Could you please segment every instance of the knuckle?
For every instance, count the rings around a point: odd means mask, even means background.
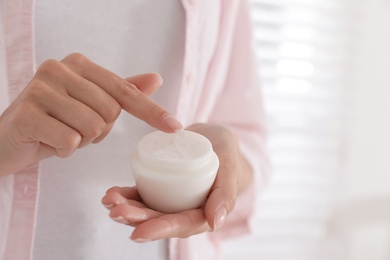
[[[130,83],[125,80],[123,80],[117,84],[119,85],[118,87],[121,93],[127,98],[131,100],[137,99],[137,98],[141,93],[135,85]]]
[[[81,140],[81,136],[76,132],[71,133],[63,137],[63,147],[57,150],[58,152],[58,156],[61,158],[66,158],[70,156],[78,147]]]
[[[61,62],[74,71],[81,73],[81,68],[85,67],[88,64],[89,60],[86,56],[78,52],[76,52],[70,54],[63,59],[62,58]]]
[[[44,82],[38,79],[33,79],[30,83],[25,89],[24,93],[22,93],[21,97],[25,99],[23,100],[29,99],[27,100],[36,101],[41,100],[42,98],[46,96],[47,88],[47,84]]]
[[[109,109],[104,110],[104,114],[103,116],[105,119],[107,123],[111,123],[115,121],[119,116],[121,112],[121,108],[119,104],[117,103],[116,103],[109,106]]]
[[[18,97],[19,103],[17,104],[33,108],[44,110],[48,109],[48,105],[52,102],[57,102],[60,98],[62,90],[59,88],[47,83],[43,80],[38,78],[34,78]]]
[[[77,66],[81,66],[87,62],[88,60],[86,56],[80,53],[76,52],[74,53],[72,53],[65,57],[62,61],[66,63],[72,64]]]
[[[99,119],[95,120],[93,120],[93,121],[89,123],[89,127],[83,132],[83,136],[87,138],[88,139],[94,139],[101,135],[104,131],[107,125],[106,124],[103,120]]]
[[[61,75],[65,73],[65,69],[63,65],[58,61],[53,59],[50,59],[46,60],[38,67],[36,75],[39,77],[41,77],[45,78],[48,76],[57,77],[61,77]]]
[[[64,138],[64,142],[65,148],[70,149],[68,150],[73,150],[77,148],[81,138],[80,139],[80,135],[76,133],[72,133],[74,134],[69,134],[68,136]]]

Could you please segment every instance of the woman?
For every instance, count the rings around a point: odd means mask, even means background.
[[[112,2],[87,0],[83,1],[21,0],[2,0],[0,59],[1,116],[0,121],[0,222],[0,255],[5,259],[171,259],[216,258],[215,247],[210,246],[210,239],[216,247],[221,239],[247,232],[255,196],[264,182],[264,120],[251,43],[250,20],[246,1],[197,1],[193,0],[173,1],[123,1]],[[202,208],[168,215],[146,208],[139,199],[131,175],[128,159],[139,139],[154,128],[167,132],[174,132],[184,127],[208,137],[220,160],[220,169],[208,199]],[[109,210],[109,217],[127,226],[115,224],[105,213],[99,200],[112,185],[101,201]],[[125,238],[130,234],[133,241],[146,243],[133,243]]]

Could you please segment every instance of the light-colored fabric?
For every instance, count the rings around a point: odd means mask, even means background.
[[[207,250],[207,245],[213,244],[216,249],[214,257],[209,259],[219,259],[221,256],[218,249],[223,240],[239,236],[250,232],[257,197],[266,183],[269,171],[269,165],[265,149],[266,127],[258,76],[254,53],[252,37],[252,24],[250,18],[250,10],[247,1],[221,1],[219,5],[219,34],[215,43],[213,55],[204,76],[203,91],[196,107],[194,122],[209,122],[225,124],[235,130],[240,139],[241,150],[250,163],[254,173],[254,180],[251,186],[238,197],[234,211],[230,214],[221,230],[215,233],[201,234],[192,238],[193,244],[191,240],[179,239],[170,239],[171,260],[190,259],[188,260],[202,259],[206,256],[210,256],[211,252]],[[178,113],[185,110],[178,109]]]
[[[38,190],[38,165],[33,165],[10,176],[0,177],[1,188],[6,187],[6,190],[0,190],[0,196],[3,201],[2,208],[0,208],[0,230],[8,230],[4,240],[0,241],[1,259],[30,259],[32,250],[32,239],[34,235],[34,230],[36,210],[36,202]],[[0,4],[2,10],[0,19],[3,27],[0,31],[4,34],[0,35],[1,42],[4,38],[5,45],[0,53],[6,55],[0,57],[0,66],[6,65],[0,68],[2,76],[7,72],[7,85],[0,85],[0,93],[4,93],[5,88],[8,92],[8,97],[1,95],[0,98],[1,107],[8,106],[6,103],[15,98],[25,86],[32,77],[34,73],[34,59],[32,13],[33,1],[27,0],[2,0]]]
[[[166,259],[166,241],[162,240],[144,244],[136,243],[128,239],[133,228],[126,227],[113,221],[107,217],[107,211],[101,204],[99,198],[112,186],[131,186],[135,184],[130,170],[129,158],[137,141],[152,129],[143,122],[125,113],[121,113],[108,137],[98,145],[87,146],[66,159],[51,158],[40,162],[40,189],[38,203],[37,223],[33,255],[33,259],[54,259],[58,260],[77,259],[156,259]],[[118,0],[110,4],[105,0],[36,0],[35,11],[35,44],[37,65],[49,58],[60,59],[73,52],[80,52],[98,64],[124,77],[147,72],[156,72],[162,74],[163,84],[152,98],[171,112],[175,113],[181,80],[183,63],[185,22],[184,9],[179,1],[165,0],[142,0],[138,1]]]
[[[236,208],[229,216],[226,224],[221,231],[214,234],[207,233],[187,239],[170,239],[169,244],[169,255],[172,260],[193,259],[213,259],[215,254],[213,245],[216,249],[221,240],[227,237],[243,234],[250,230],[250,219],[256,197],[265,182],[264,139],[265,135],[263,110],[250,38],[250,23],[247,2],[242,0],[220,1],[194,0],[181,0],[185,13],[185,38],[183,72],[176,111],[179,119],[187,125],[197,122],[205,122],[224,123],[235,129],[239,135],[243,151],[253,167],[256,182],[238,198]],[[33,239],[33,226],[22,222],[23,226],[13,225],[21,219],[31,223],[35,223],[36,198],[38,190],[36,167],[32,167],[21,172],[13,174],[11,189],[7,191],[0,190],[0,198],[9,194],[10,199],[2,202],[0,210],[0,231],[8,228],[7,239],[0,241],[3,259],[8,260],[30,259]],[[0,85],[0,89],[8,89],[12,99],[24,87],[32,76],[34,66],[32,59],[34,55],[32,32],[32,0],[0,0],[3,8],[2,17],[4,33],[0,37],[7,40],[5,48],[6,55],[0,58],[5,67],[0,68],[8,73],[8,85]],[[24,186],[17,186],[19,176],[28,176],[29,181],[24,181]],[[18,196],[27,190],[33,193],[23,197]],[[31,209],[15,216],[15,212],[22,212],[24,207]],[[0,103],[7,102],[4,96],[0,96]],[[18,236],[23,229],[26,235],[22,237]],[[21,201],[27,202],[28,206],[17,202]],[[12,220],[7,223],[7,216]],[[12,213],[8,211],[12,206]]]
[[[0,177],[0,235],[0,242],[2,242],[6,240],[8,232],[8,225],[10,216],[11,206],[13,185],[13,175],[9,175],[11,176]],[[4,87],[8,85],[7,72],[4,68],[6,68],[5,59],[2,57],[5,57],[5,44],[4,37],[0,37],[0,69],[0,87],[0,106],[0,111],[4,111],[9,103],[9,97],[8,88]],[[3,19],[0,19],[0,35],[4,35],[3,28],[4,28]],[[0,243],[0,258],[2,256],[4,251],[5,243]],[[0,15],[3,11],[3,5],[0,1]]]

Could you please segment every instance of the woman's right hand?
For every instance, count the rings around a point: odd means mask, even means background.
[[[182,128],[181,124],[168,112],[147,97],[161,85],[161,77],[157,74],[146,74],[124,79],[94,63],[81,54],[76,53],[65,57],[62,61],[50,60],[43,62],[30,82],[22,92],[0,117],[0,176],[12,173],[42,159],[53,156],[68,157],[77,149],[91,143],[96,143],[100,141],[108,134],[122,109],[160,130],[167,132],[174,132]]]

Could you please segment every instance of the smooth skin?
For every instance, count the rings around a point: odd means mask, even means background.
[[[41,64],[33,78],[22,92],[0,117],[0,176],[13,173],[31,164],[52,156],[69,157],[76,149],[92,143],[98,143],[108,134],[122,110],[146,122],[157,129],[166,132],[174,132],[182,128],[181,124],[167,111],[148,98],[162,83],[161,77],[157,74],[150,74],[140,75],[124,79],[94,63],[80,53],[74,53],[60,61],[48,60]]]
[[[218,156],[220,161],[220,166],[209,196],[205,204],[201,208],[179,212],[172,214],[167,214],[148,208],[143,202],[137,191],[137,187],[114,187],[108,190],[102,201],[103,205],[110,210],[109,216],[114,220],[123,224],[135,227],[130,239],[139,242],[146,242],[160,239],[177,237],[184,238],[201,233],[209,231],[216,231],[220,229],[224,223],[229,213],[233,210],[237,195],[245,189],[251,180],[252,174],[251,169],[247,161],[240,153],[238,144],[238,140],[235,134],[225,126],[210,124],[195,124],[186,129],[203,135],[211,141],[214,150]]]
[[[91,143],[98,143],[107,136],[122,110],[144,121],[159,130],[170,133],[180,130],[182,126],[169,112],[148,98],[162,83],[161,77],[154,73],[139,75],[124,79],[96,64],[81,54],[74,52],[60,61],[48,60],[42,63],[34,76],[25,88],[0,117],[0,176],[14,173],[40,160],[54,156],[63,158],[71,156],[75,150]],[[251,170],[247,162],[240,153],[237,138],[234,133],[225,126],[206,124],[197,124],[187,128],[208,137],[220,160],[220,167],[208,199],[203,207],[174,214],[166,214],[152,210],[144,205],[135,187],[114,187],[108,190],[101,202],[110,210],[110,217],[119,222],[136,227],[131,236],[134,241],[141,242],[174,237],[187,237],[200,233],[221,228],[227,217],[234,207],[237,195],[246,188],[251,179]]]

